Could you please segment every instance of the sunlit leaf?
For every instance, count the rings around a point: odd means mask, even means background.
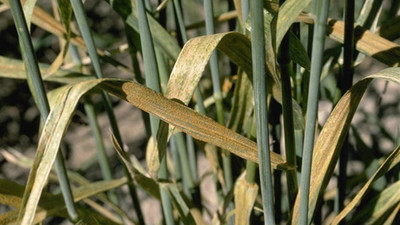
[[[321,132],[314,147],[310,185],[309,214],[309,218],[311,218],[314,212],[320,194],[326,187],[331,177],[338,158],[340,153],[341,147],[350,127],[351,121],[362,97],[369,84],[372,80],[377,78],[386,80],[400,84],[400,68],[388,68],[373,75],[369,76],[358,82],[342,97],[330,115]],[[299,204],[299,194],[298,194],[294,208],[292,223],[296,224],[298,220]]]
[[[32,217],[36,209],[43,188],[53,164],[63,136],[67,128],[78,101],[82,96],[93,88],[97,86],[114,95],[129,102],[139,108],[160,117],[164,121],[173,125],[197,139],[222,147],[243,158],[257,162],[258,160],[256,143],[219,124],[206,116],[199,114],[193,110],[181,104],[163,97],[162,95],[134,82],[111,79],[98,79],[61,87],[56,101],[58,105],[52,109],[47,120],[42,132],[34,162],[26,187],[28,193],[31,193],[27,202],[26,209],[24,217]],[[281,156],[272,153],[271,156],[272,167],[277,168],[286,169],[290,168],[284,161]]]
[[[23,61],[0,56],[0,77],[6,78],[19,79],[26,79],[26,72],[25,67]],[[94,78],[94,76],[86,75],[77,73],[72,71],[64,70],[57,70],[52,76],[48,77],[44,77],[44,81],[50,81],[62,83],[74,83]],[[49,67],[49,66],[44,64],[40,64],[39,66],[42,74],[45,74]]]

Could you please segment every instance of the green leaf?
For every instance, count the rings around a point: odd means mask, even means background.
[[[345,208],[340,212],[340,214],[335,217],[332,224],[339,224],[345,216],[349,214],[352,209],[360,202],[362,198],[375,181],[393,168],[400,163],[400,144],[387,158],[379,168],[374,174],[361,189],[357,194],[352,200],[351,202],[347,204]],[[380,197],[377,201],[375,209],[373,209],[372,215],[370,214],[368,215],[372,217],[372,221],[376,220],[385,215],[388,211],[392,207],[400,201],[399,195],[393,195],[399,192],[398,188],[399,184],[397,184],[396,188],[392,188],[386,189],[382,192]]]
[[[284,36],[287,32],[293,23],[304,9],[310,4],[311,0],[305,0],[301,1],[295,0],[286,0],[279,9],[277,16],[277,20],[276,27],[280,29],[276,29],[276,42],[275,46],[278,48]]]
[[[178,56],[181,49],[180,48],[175,38],[172,37],[151,15],[147,15],[151,32],[157,47],[163,50],[163,52],[169,56],[174,62]],[[139,32],[138,16],[137,11],[136,1],[122,0],[116,0],[112,1],[108,0],[107,1],[113,8],[123,19],[128,25],[138,32]]]
[[[183,224],[188,225],[197,224],[201,225],[205,225],[206,224],[202,219],[200,211],[196,208],[194,208],[192,203],[187,199],[185,199],[181,193],[179,191],[176,185],[174,184],[165,183],[161,183],[160,186],[164,189],[168,191],[168,193],[172,200],[172,202],[174,206],[177,210],[183,223]]]
[[[304,68],[308,71],[310,71],[310,60],[308,55],[304,47],[299,39],[291,32],[289,32],[290,46],[289,48],[290,54],[289,54],[292,60],[296,63]]]
[[[376,222],[381,221],[380,224],[382,224],[382,221],[386,220],[392,210],[394,210],[400,201],[400,181],[397,181],[381,192],[365,204],[360,206],[357,210],[357,214],[353,216],[353,218],[348,222],[354,224],[359,224],[363,223],[364,225],[368,220],[368,224],[379,224]],[[352,199],[355,199],[361,197],[366,193],[361,188],[362,194],[356,194],[358,195]]]

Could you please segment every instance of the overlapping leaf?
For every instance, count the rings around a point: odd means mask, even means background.
[[[244,173],[242,176],[238,178],[236,182],[234,191],[235,201],[235,224],[238,225],[246,225],[250,224],[250,218],[252,210],[258,194],[258,190],[259,188],[257,184],[255,183],[249,184],[245,179]]]
[[[42,222],[46,217],[52,215],[56,215],[60,216],[67,217],[64,203],[61,195],[53,195],[48,193],[44,193],[39,205],[40,208],[36,211],[33,211],[34,221],[36,223]],[[118,187],[126,183],[126,178],[122,178],[117,180],[105,181],[96,182],[81,186],[73,190],[74,194],[74,201],[79,201],[102,192]],[[22,196],[24,191],[24,187],[11,181],[7,180],[0,180],[0,203],[5,205],[12,206],[16,208],[20,208],[22,201]],[[14,222],[17,218],[18,214],[18,210],[14,210],[0,216],[0,224],[6,224],[10,222]],[[105,218],[100,219],[105,222]],[[96,215],[95,212],[91,214]],[[83,212],[82,209],[79,211]],[[111,223],[113,222],[106,220]]]
[[[139,108],[157,116],[197,139],[222,147],[243,158],[257,162],[257,148],[255,143],[248,139],[219,124],[207,117],[199,114],[184,105],[168,99],[157,93],[137,83],[113,79],[97,79],[61,87],[58,91],[57,101],[57,106],[53,108],[49,116],[43,129],[33,166],[27,185],[27,193],[31,193],[27,203],[23,220],[33,217],[43,188],[55,159],[60,144],[79,99],[86,93],[97,86],[110,93],[129,102]],[[272,167],[277,168],[287,169],[289,168],[279,154],[271,154]]]
[[[21,60],[18,60],[0,56],[0,77],[6,78],[21,79],[26,79],[26,72],[24,64]],[[58,69],[52,76],[48,77],[44,77],[44,81],[50,81],[62,83],[74,83],[94,78],[94,76],[91,76],[77,73],[72,71]],[[40,68],[42,75],[48,70],[49,66],[44,64],[39,64]]]
[[[367,220],[371,224],[379,224],[376,222],[386,220],[391,210],[395,211],[396,205],[398,205],[400,201],[400,181],[398,181],[393,184],[384,190],[372,199],[365,204],[360,206],[357,212],[349,222],[349,224],[357,224],[364,223],[364,225]],[[364,190],[368,188],[362,188],[360,192],[353,199],[348,205],[353,205],[354,200],[357,199],[366,193]],[[390,159],[394,159],[390,155],[385,162],[389,162]],[[342,211],[348,213],[350,208],[346,208]],[[376,180],[378,177],[376,175],[370,178]],[[383,168],[385,163],[380,167]],[[339,218],[343,216],[338,215]],[[372,184],[370,181],[368,184]],[[383,174],[383,171],[380,173]],[[395,149],[398,150],[399,148]]]
[[[339,155],[345,137],[349,129],[351,121],[363,95],[370,82],[374,79],[383,79],[400,84],[400,68],[389,68],[365,78],[354,85],[341,99],[338,103],[325,124],[315,145],[312,164],[311,179],[310,183],[309,218],[311,218],[314,212],[318,199],[319,195],[326,187],[331,177]],[[296,224],[298,220],[299,200],[299,194],[298,194],[294,208],[292,223]]]

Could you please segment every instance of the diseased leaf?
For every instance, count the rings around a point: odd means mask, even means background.
[[[0,77],[6,78],[19,79],[26,79],[26,72],[25,67],[23,61],[9,58],[7,57],[0,56]],[[46,81],[49,81],[63,83],[75,83],[83,81],[95,78],[93,77],[95,76],[80,74],[73,71],[63,70],[58,69],[52,76],[42,78]],[[39,64],[41,74],[45,74],[49,67],[48,65],[43,64]]]
[[[118,80],[100,83],[101,88],[116,96],[129,102],[139,108],[145,111],[153,114],[168,123],[175,126],[180,130],[190,135],[195,138],[224,148],[239,156],[252,161],[258,162],[256,143],[219,124],[210,118],[198,113],[184,105],[172,100],[167,99],[160,94],[149,89],[137,83]],[[272,166],[275,168],[287,169],[291,167],[285,164],[280,155],[273,153],[271,154]]]
[[[23,5],[23,9],[24,15],[26,22],[27,26],[30,32],[31,24],[31,19],[34,7],[35,7],[37,0],[26,0],[24,4]]]
[[[57,105],[51,111],[45,124],[42,132],[32,168],[26,187],[25,193],[30,193],[24,214],[23,221],[28,220],[33,217],[44,186],[46,182],[61,142],[63,136],[67,128],[79,99],[96,86],[116,96],[129,102],[139,108],[160,117],[164,121],[173,125],[197,139],[222,147],[243,158],[257,162],[258,160],[256,143],[219,124],[206,116],[199,114],[193,110],[181,104],[163,97],[160,93],[155,92],[137,83],[133,82],[114,79],[96,79],[62,87],[58,90],[59,94],[56,98]],[[273,168],[291,169],[278,154],[271,152],[271,160]]]
[[[230,111],[230,116],[227,125],[227,127],[239,133],[241,133],[248,122],[254,107],[254,93],[253,89],[252,84],[248,78],[244,73],[239,73],[238,78],[235,84],[234,97],[232,107]]]
[[[246,225],[250,224],[250,216],[255,202],[258,194],[258,190],[259,188],[257,184],[255,183],[251,184],[246,182],[245,177],[245,172],[244,174],[238,178],[236,182],[234,191],[235,205],[235,225]]]
[[[61,195],[55,195],[45,192],[40,200],[38,210],[31,212],[34,217],[33,223],[39,223],[49,216],[54,215],[61,216],[67,219],[68,215],[65,209],[65,205]],[[120,186],[126,183],[126,178],[122,178],[117,180],[105,181],[96,182],[73,189],[74,195],[74,201],[76,202],[86,198],[97,194]],[[22,197],[24,190],[23,186],[8,180],[0,179],[0,203],[18,208],[21,206],[22,201]],[[15,222],[18,216],[18,210],[14,210],[0,216],[0,224],[7,224],[13,222]],[[115,223],[93,212],[89,213],[107,224],[115,224]],[[78,210],[82,215],[83,209],[78,207]]]
[[[137,168],[138,164],[137,163],[133,164],[131,162],[127,153],[122,150],[118,142],[114,136],[112,136],[114,147],[128,170],[129,173],[132,179],[136,181],[142,188],[154,197],[159,200],[161,199],[159,190],[159,186],[154,180],[147,176],[143,173],[143,169],[139,168]]]
[[[397,44],[375,34],[366,29],[356,25],[354,32],[356,42],[356,49],[363,53],[376,59],[390,66],[398,66],[400,62],[400,45]],[[344,22],[331,19],[328,22],[328,26],[327,30],[329,37],[333,39],[342,43],[344,42]]]
[[[314,147],[313,153],[312,166],[310,185],[309,214],[309,218],[311,218],[314,212],[320,193],[324,191],[331,177],[338,158],[340,153],[341,147],[348,131],[350,127],[351,121],[362,97],[371,80],[379,78],[400,84],[400,68],[388,68],[365,78],[355,84],[340,100],[330,115],[321,132]],[[297,224],[299,212],[299,195],[298,193],[294,208],[292,222],[293,224]]]

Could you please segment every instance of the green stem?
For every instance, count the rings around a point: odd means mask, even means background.
[[[185,146],[177,147],[180,151],[181,162],[183,167],[183,172],[187,171],[191,173],[183,176],[184,183],[188,184],[189,186],[190,197],[192,198],[194,203],[197,207],[201,208],[202,204],[201,203],[201,195],[199,187],[196,187],[196,183],[198,179],[197,163],[197,159],[194,147],[193,138],[186,134],[187,143],[187,147]],[[188,39],[184,23],[184,19],[182,13],[181,5],[179,0],[173,0],[173,3],[179,28],[183,43],[186,43]],[[196,87],[195,94],[197,98],[197,104],[199,108],[200,113],[205,114],[205,111],[200,91],[198,87]],[[181,143],[184,143],[183,136],[181,141],[181,138],[176,139]],[[184,159],[187,158],[187,160]]]
[[[252,184],[256,183],[255,182],[256,177],[257,173],[257,167],[258,169],[257,163],[247,160],[246,163],[246,176],[245,178],[247,183]],[[256,140],[256,119],[254,115],[252,118],[252,122],[249,130],[247,134],[247,137],[252,140]]]
[[[9,2],[13,17],[16,26],[20,44],[27,72],[27,76],[29,87],[41,114],[42,121],[46,121],[49,113],[50,109],[40,72],[37,62],[29,32],[20,1],[16,0],[11,0]],[[62,193],[66,206],[68,214],[71,220],[75,222],[78,218],[74,203],[71,189],[65,168],[63,156],[61,151],[58,151],[56,158],[55,165]],[[26,202],[30,193],[24,193],[23,201]],[[19,219],[22,215],[24,208],[21,208]]]
[[[251,4],[251,9],[252,19],[251,24],[252,30],[251,34],[252,46],[251,44],[252,52],[253,81],[255,104],[255,112],[257,124],[257,143],[259,159],[260,182],[262,197],[262,201],[264,212],[265,224],[271,225],[275,224],[273,192],[269,144],[269,131],[268,126],[267,103],[266,95],[267,97],[266,75],[265,55],[264,46],[265,46],[264,33],[263,1],[253,1]]]
[[[112,180],[112,174],[109,163],[107,158],[106,149],[104,145],[103,139],[99,125],[96,118],[96,114],[95,109],[93,103],[90,98],[91,97],[87,97],[84,106],[85,112],[88,118],[89,124],[93,133],[93,135],[98,153],[98,158],[101,170],[104,180]],[[118,199],[115,190],[112,190],[108,191],[108,196],[111,202],[117,205],[118,205]]]
[[[292,103],[291,88],[290,80],[291,78],[291,62],[289,52],[289,45],[290,47],[289,37],[288,33],[286,33],[281,43],[280,48],[280,53],[278,57],[278,62],[280,66],[281,74],[281,82],[282,104],[283,119],[286,155],[287,163],[295,167],[297,164],[296,159],[295,138],[294,134],[293,113]],[[289,212],[291,212],[294,204],[298,189],[297,179],[297,175],[295,170],[291,170],[286,173],[287,179],[288,194],[289,206]],[[286,0],[280,0],[281,5]]]
[[[257,172],[257,164],[247,159],[246,164],[246,176],[245,178],[247,183],[252,184],[254,185]],[[249,4],[248,0],[241,0],[242,14],[243,23],[244,25],[246,21],[249,13]],[[255,117],[253,117],[251,127],[248,133],[247,137],[250,139],[255,140],[255,138],[252,134],[254,129],[254,133],[256,133],[255,129],[256,129],[255,121]],[[241,33],[246,34],[247,30],[243,25],[243,29]]]
[[[82,1],[80,0],[71,0],[71,5],[78,24],[79,29],[81,33],[85,43],[97,78],[104,78],[103,73],[100,64],[99,56],[98,56],[95,44],[88,24]],[[116,118],[114,113],[109,95],[105,91],[101,91],[104,102],[104,106],[106,110],[110,123],[112,131],[116,139],[123,150],[124,150],[122,139],[119,130]],[[144,224],[143,214],[139,204],[137,204],[138,200],[136,190],[133,185],[128,185],[131,196],[140,224]],[[128,172],[127,168],[124,167],[124,173],[130,182],[131,178]]]
[[[303,155],[302,159],[301,176],[300,208],[299,225],[308,225],[309,223],[308,210],[310,177],[311,173],[312,157],[315,134],[315,127],[318,108],[318,99],[320,79],[320,75],[322,66],[322,62],[326,31],[326,25],[329,6],[329,1],[322,0],[318,0],[315,8],[317,13],[316,14],[315,26],[314,30],[312,52],[310,78],[307,105],[306,122]]]
[[[213,86],[213,93],[215,101],[216,107],[217,119],[218,123],[225,125],[225,119],[223,105],[223,99],[221,90],[220,77],[218,65],[218,56],[215,49],[210,58],[210,63],[209,61],[211,71],[211,75]],[[228,193],[233,187],[232,169],[230,152],[226,151],[227,150],[222,149],[222,163],[225,183],[226,185],[226,193]],[[213,9],[212,0],[204,0],[204,5],[206,28],[206,34],[210,35],[215,33],[214,22]],[[233,204],[231,203],[228,210],[233,210]],[[230,223],[233,224],[234,222],[233,217],[231,217]]]
[[[161,90],[160,85],[159,78],[159,74],[153,41],[150,30],[145,8],[144,1],[142,0],[136,0],[138,15],[139,31],[143,56],[146,79],[146,86],[158,92]],[[168,191],[161,187],[160,188],[161,199],[164,215],[167,225],[171,225],[174,224],[174,219],[172,209],[171,200],[167,192]],[[163,181],[168,181],[168,172],[165,155],[162,159],[159,171],[158,178]],[[150,116],[150,121],[151,133],[154,138],[157,137],[159,123],[159,119],[151,114]]]
[[[338,82],[338,86],[340,90],[342,95],[349,89],[351,88],[353,81],[354,69],[353,65],[354,49],[354,0],[346,0],[345,9],[345,31],[343,53],[343,57],[344,61],[343,66],[343,70],[340,78]],[[346,191],[346,175],[348,156],[348,151],[349,147],[348,136],[347,136],[343,144],[339,160],[338,190],[335,203],[335,211],[337,214],[343,209]]]

